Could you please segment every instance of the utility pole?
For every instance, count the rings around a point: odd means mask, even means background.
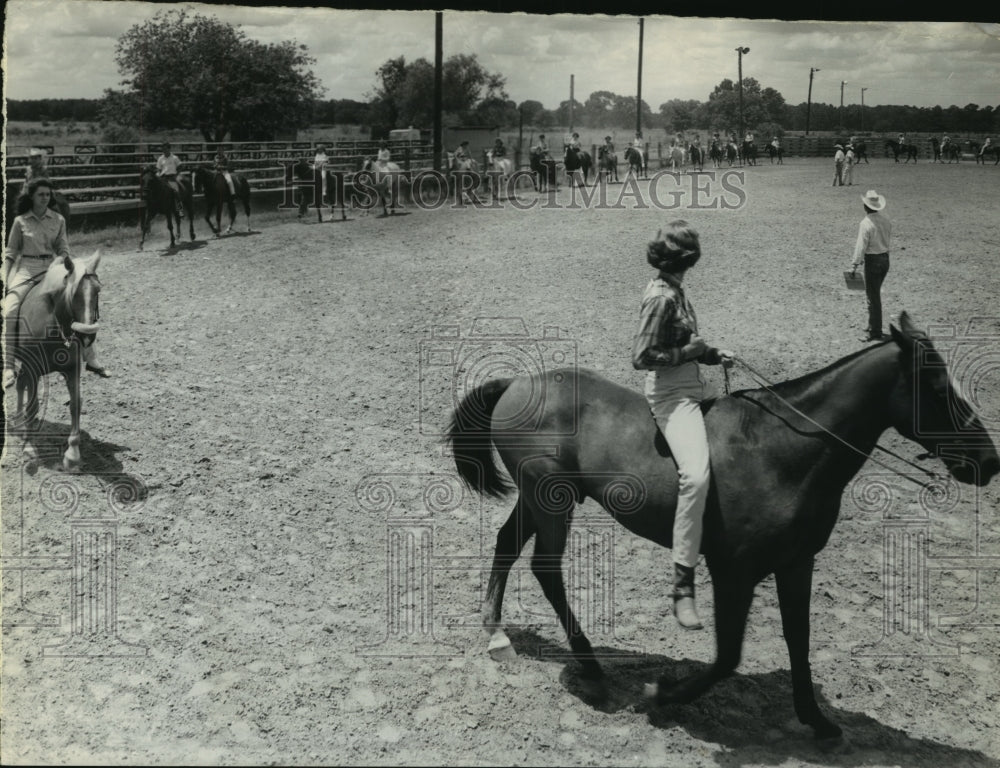
[[[638,70],[637,83],[636,123],[636,133],[641,135],[642,131],[642,113],[641,109],[642,99],[642,72],[643,52],[644,18],[640,17],[639,22]]]
[[[443,51],[443,12],[435,12],[435,55],[434,90],[433,153],[434,157],[433,161],[435,170],[440,171],[442,164],[442,151],[443,147],[442,132],[442,93]]]
[[[840,128],[843,129],[844,127],[843,111],[844,103],[843,104],[844,96],[844,87],[848,81],[841,81],[840,111],[839,116]]]
[[[865,87],[861,87],[861,103],[860,126],[861,132],[865,131],[864,130],[863,120],[864,114],[864,93],[869,88]]]
[[[570,91],[569,114],[569,132],[573,133],[574,107],[574,75],[571,73],[570,82]]]
[[[814,73],[822,70],[818,68],[810,68],[809,83],[807,106],[806,126],[805,133],[807,135],[809,134],[810,126],[811,102],[811,95]]]
[[[738,53],[738,72],[739,94],[739,126],[738,139],[741,143],[745,137],[744,128],[743,93],[742,62],[742,56],[751,50],[747,47],[737,47],[736,50]]]

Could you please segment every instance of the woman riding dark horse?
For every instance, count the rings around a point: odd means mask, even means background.
[[[794,711],[819,739],[839,739],[842,730],[822,712],[815,698],[809,662],[809,604],[815,555],[824,548],[837,520],[843,493],[889,427],[941,458],[952,478],[960,483],[984,486],[1000,472],[1000,459],[987,431],[951,381],[943,357],[903,313],[890,341],[865,348],[817,371],[784,383],[740,391],[702,404],[713,464],[702,544],[714,591],[716,658],[713,664],[677,681],[661,678],[651,690],[659,703],[688,703],[734,672],[740,661],[749,610],[758,584],[773,573],[790,661]],[[467,394],[454,413],[447,437],[460,475],[471,489],[497,499],[515,488],[495,463],[494,448],[516,485],[519,497],[506,523],[500,528],[482,616],[492,656],[509,658],[514,652],[502,626],[501,608],[508,574],[529,539],[535,537],[532,569],[566,633],[586,691],[598,699],[607,695],[601,666],[568,601],[561,566],[575,504],[593,498],[631,532],[669,548],[678,486],[676,470],[643,395],[585,370],[565,369],[515,378],[488,381]],[[946,489],[947,477],[923,484],[932,493]]]
[[[704,164],[704,152],[700,144],[691,143],[688,148],[688,152],[691,162],[692,170],[703,170]]]
[[[590,172],[593,166],[593,162],[589,153],[572,145],[567,145],[564,160],[565,169],[571,180],[571,186],[578,173],[582,176],[583,186],[587,185]]]
[[[908,162],[912,159],[916,164],[918,153],[918,146],[908,143],[900,144],[899,141],[890,139],[885,142],[886,152],[886,158],[891,150],[896,163],[899,163],[899,156],[904,153],[905,156],[904,163]]]
[[[617,183],[619,181],[617,172],[618,162],[614,147],[611,143],[610,137],[606,137],[606,143],[598,148],[598,163],[600,171],[605,177],[608,182],[613,181]]]
[[[221,151],[212,169],[201,165],[194,169],[194,191],[204,193],[205,220],[216,236],[221,235],[221,221],[223,204],[228,205],[229,223],[227,234],[232,232],[236,216],[236,199],[241,200],[247,220],[247,231],[251,232],[250,221],[250,205],[251,191],[249,183],[245,177],[228,169],[228,162]],[[211,220],[211,213],[215,211],[215,224]]]
[[[639,150],[632,146],[628,146],[625,150],[624,156],[628,166],[628,173],[633,174],[637,177],[645,177],[643,155]]]
[[[180,192],[178,201],[178,194],[170,183],[159,176],[154,167],[147,167],[141,172],[140,184],[142,199],[144,203],[141,225],[141,239],[138,249],[142,250],[146,236],[149,232],[152,219],[162,213],[166,218],[170,235],[170,249],[176,248],[174,225],[176,221],[178,237],[181,233],[181,217],[178,211],[182,207],[188,219],[190,240],[194,241],[195,237],[193,225],[193,199],[191,182],[186,173],[178,174],[175,182]]]

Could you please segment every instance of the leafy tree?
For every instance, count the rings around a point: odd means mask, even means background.
[[[518,108],[523,116],[524,123],[528,125],[544,125],[545,114],[547,111],[541,102],[533,100],[526,100],[520,104]]]
[[[161,11],[144,23],[135,25],[118,40],[115,57],[122,77],[123,91],[106,90],[102,111],[104,121],[148,130],[197,127],[207,141],[223,141],[231,132],[234,139],[271,139],[277,132],[307,126],[312,115],[313,103],[323,90],[309,66],[315,62],[305,47],[290,41],[267,45],[250,39],[240,30],[216,19],[181,10]]]
[[[673,99],[659,106],[659,113],[663,127],[670,132],[683,132],[701,126],[703,122],[703,115],[704,111],[701,102],[694,100]]]
[[[433,123],[434,70],[428,59],[420,58],[408,64],[403,56],[387,60],[376,72],[378,81],[372,95],[373,121],[386,129],[404,126],[426,127]],[[477,111],[480,107],[495,112],[500,102],[506,102],[505,79],[501,74],[488,72],[479,62],[475,55],[457,54],[447,59],[442,65],[442,110],[454,120],[468,122],[478,120]],[[517,120],[515,104],[513,120]]]

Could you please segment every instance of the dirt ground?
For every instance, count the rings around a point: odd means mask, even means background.
[[[846,747],[825,753],[795,719],[773,580],[758,587],[739,672],[689,706],[654,708],[643,697],[643,685],[664,672],[679,676],[713,659],[714,630],[682,633],[668,613],[670,553],[613,526],[592,502],[582,505],[565,562],[574,603],[610,679],[611,700],[597,707],[582,700],[564,635],[528,568],[531,544],[511,577],[504,614],[519,658],[501,664],[490,659],[478,616],[495,535],[514,501],[484,500],[463,491],[437,437],[454,401],[456,360],[476,353],[479,377],[559,363],[586,367],[638,390],[643,377],[628,364],[641,293],[651,274],[644,247],[661,224],[682,214],[700,230],[705,256],[686,283],[708,343],[732,349],[773,381],[804,375],[858,349],[866,318],[863,296],[842,281],[863,212],[859,195],[872,186],[887,196],[895,237],[883,305],[894,320],[904,308],[949,351],[953,373],[994,433],[1000,432],[1000,242],[991,208],[1000,188],[1000,168],[902,164],[879,159],[857,171],[855,187],[831,187],[832,163],[801,159],[746,170],[739,210],[692,209],[686,193],[678,210],[625,208],[421,210],[321,224],[274,213],[257,221],[256,231],[214,240],[200,220],[197,241],[168,254],[162,218],[142,253],[110,236],[101,261],[101,356],[116,377],[86,379],[82,472],[73,476],[58,469],[69,421],[59,380],[45,393],[43,465],[29,473],[15,438],[3,461],[3,763],[768,766],[1000,766],[1000,518],[1000,485],[921,503],[916,487],[870,462],[844,494],[841,520],[817,562],[812,605],[812,665],[821,707],[846,729]],[[882,443],[912,460],[923,450],[888,431]],[[711,617],[711,592],[704,566],[698,572],[703,617]],[[733,370],[734,388],[757,386],[744,370]],[[70,241],[89,254],[101,236]]]

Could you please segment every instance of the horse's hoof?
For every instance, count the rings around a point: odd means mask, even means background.
[[[603,675],[596,677],[580,677],[579,682],[581,697],[590,702],[599,703],[606,701],[609,694],[607,684]]]
[[[502,633],[496,633],[490,640],[488,647],[488,652],[492,660],[499,662],[506,661],[512,661],[517,658],[517,654],[508,637]]]
[[[825,754],[846,754],[852,751],[851,745],[845,736],[841,732],[835,735],[821,737],[817,735],[816,740],[817,748]],[[837,728],[838,732],[841,729]]]
[[[68,473],[76,474],[80,472],[80,461],[72,461],[68,459],[64,458],[63,461],[63,470]]]

